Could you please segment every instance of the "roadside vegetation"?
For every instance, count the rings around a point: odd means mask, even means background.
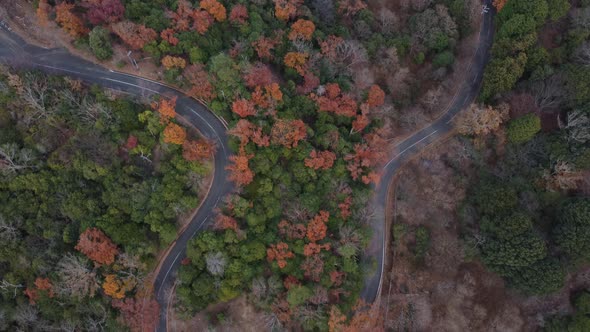
[[[211,149],[196,153],[192,146],[210,147],[211,145],[175,123],[173,101],[161,100],[151,106],[114,95],[97,87],[87,87],[78,81],[32,72],[11,72],[3,67],[0,76],[0,243],[0,330],[123,330],[125,325],[134,330],[152,330],[157,320],[159,309],[157,303],[149,298],[151,282],[148,273],[155,267],[156,255],[176,237],[178,221],[189,216],[199,203],[199,193],[204,189],[210,168]]]
[[[465,0],[406,2],[393,4],[398,12],[377,1],[306,1],[294,0],[220,1],[214,0],[192,1],[41,1],[37,12],[40,23],[50,25],[56,23],[74,38],[76,47],[91,51],[98,60],[107,61],[128,50],[151,59],[152,65],[143,61],[139,66],[154,65],[165,81],[182,89],[229,121],[234,153],[229,166],[230,178],[239,188],[235,194],[226,199],[210,229],[198,234],[187,249],[188,257],[180,271],[177,292],[179,312],[187,318],[214,303],[228,301],[246,293],[256,306],[268,312],[269,326],[323,330],[364,324],[363,315],[349,317],[357,303],[364,272],[375,267],[370,264],[361,265],[360,256],[369,239],[367,223],[372,212],[366,209],[372,185],[380,180],[375,170],[387,154],[388,139],[420,126],[436,113],[438,102],[453,89],[450,83],[435,87],[432,82],[443,82],[454,72],[460,41],[472,32],[474,8]],[[424,252],[429,238],[426,232],[417,251]]]

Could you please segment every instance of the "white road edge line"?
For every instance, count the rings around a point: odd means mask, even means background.
[[[431,136],[437,132],[439,130],[434,130],[434,131],[426,136],[420,140],[416,142],[399,153],[388,162],[383,168],[384,169],[386,168],[400,156],[413,147]]]
[[[163,279],[162,285],[163,287],[164,283],[164,282],[167,278],[169,274],[172,269],[172,268],[179,257],[181,255],[182,251],[180,251],[176,256],[170,267],[167,271]],[[162,287],[158,290],[156,297],[159,297],[161,290],[162,292]]]

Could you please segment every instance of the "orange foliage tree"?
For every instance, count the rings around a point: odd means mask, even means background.
[[[231,11],[230,14],[229,19],[232,23],[239,24],[244,24],[247,22],[249,15],[248,16],[248,11],[246,6],[242,4],[238,4],[234,6],[233,6]]]
[[[214,152],[214,147],[212,143],[203,139],[195,141],[187,140],[183,143],[183,150],[182,154],[184,159],[188,161],[203,160],[208,158],[212,156]]]
[[[383,105],[384,101],[385,94],[383,90],[377,85],[372,85],[368,93],[367,100],[367,104],[371,107],[377,107]]]
[[[300,0],[274,0],[275,4],[275,16],[280,20],[286,21],[295,16],[298,7],[302,1]]]
[[[224,6],[219,2],[216,0],[202,0],[200,3],[200,7],[205,10],[218,21],[220,22],[225,21],[226,17],[226,10]]]
[[[279,86],[277,83],[272,83],[265,86],[264,90],[259,86],[257,86],[252,94],[252,101],[258,106],[262,108],[268,108],[275,107],[278,102],[282,101],[283,96]]]
[[[286,259],[295,257],[294,256],[293,252],[289,251],[289,247],[287,243],[281,242],[271,245],[267,250],[267,258],[268,262],[277,261],[278,266],[282,269],[286,267],[287,263]]]
[[[164,120],[165,119],[175,118],[176,114],[175,109],[177,97],[172,97],[174,98],[168,99],[170,100],[164,99],[161,100],[158,106],[158,112]]]
[[[49,13],[51,10],[51,5],[48,4],[47,0],[40,0],[36,12],[37,17],[39,22],[41,26],[46,26],[49,20]]]
[[[506,4],[508,0],[495,0],[493,1],[493,5],[497,10],[499,13]]]
[[[48,297],[52,298],[54,297],[53,286],[48,278],[37,277],[34,283],[35,288],[31,288],[27,287],[24,292],[24,293],[29,299],[30,304],[34,305],[39,298],[39,291],[46,292]]]
[[[242,98],[235,100],[232,104],[232,112],[233,112],[242,118],[244,118],[248,116],[251,116],[256,115],[257,112],[252,102],[243,98]]]
[[[121,299],[125,297],[125,289],[121,281],[117,279],[114,274],[108,274],[105,278],[105,280],[102,285],[103,291],[104,289],[105,294],[115,299]]]
[[[127,21],[122,21],[111,25],[112,31],[124,41],[128,45],[133,49],[137,50],[141,49],[148,43],[153,40],[157,37],[157,32],[150,28]]]
[[[186,64],[186,60],[180,57],[176,57],[167,55],[162,58],[161,62],[163,66],[167,69],[178,68],[182,69],[185,68]]]
[[[301,120],[284,120],[280,119],[276,121],[271,130],[271,143],[275,144],[282,145],[288,148],[295,147],[298,145],[298,142],[306,137],[306,130],[305,123]]]
[[[96,228],[88,228],[81,234],[75,249],[81,252],[96,263],[100,265],[104,264],[109,265],[113,263],[118,252],[117,246],[100,230]]]
[[[170,143],[174,144],[181,145],[185,142],[187,135],[185,129],[180,126],[176,124],[171,122],[166,127],[163,132],[164,143]]]
[[[313,22],[308,20],[303,19],[299,19],[291,26],[291,30],[287,38],[292,41],[298,39],[311,40],[313,34],[315,30],[315,26]]]
[[[357,103],[352,97],[346,94],[341,94],[340,86],[336,83],[331,83],[325,85],[325,91],[324,95],[318,96],[312,93],[311,97],[318,105],[320,111],[329,112],[348,117],[352,117],[356,115],[357,111]]]
[[[89,32],[85,26],[83,21],[71,11],[75,6],[66,2],[63,2],[55,7],[56,12],[56,16],[55,21],[60,24],[67,33],[74,37],[79,37]]]
[[[295,69],[299,74],[303,76],[305,73],[305,69],[307,60],[309,55],[306,53],[293,52],[289,52],[285,55],[284,60],[284,62],[287,67]]]
[[[307,239],[311,242],[316,242],[321,240],[326,237],[327,227],[326,223],[327,223],[329,219],[329,212],[321,210],[308,224],[307,227],[307,233],[306,231]]]
[[[239,186],[243,186],[248,184],[252,182],[254,177],[254,173],[250,170],[249,165],[249,160],[253,155],[246,155],[241,151],[239,155],[233,155],[229,157],[231,164],[225,168],[230,171],[229,179],[235,183]]]
[[[304,161],[305,166],[312,168],[316,170],[321,169],[325,170],[331,168],[336,160],[336,156],[334,152],[328,151],[324,151],[318,152],[314,149],[310,154],[310,158],[306,158]]]

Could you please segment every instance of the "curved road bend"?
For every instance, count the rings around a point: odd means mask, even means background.
[[[155,280],[155,294],[160,307],[160,321],[157,331],[166,331],[166,318],[169,297],[167,290],[171,288],[180,262],[185,255],[185,249],[189,240],[214,216],[214,210],[222,197],[231,192],[233,187],[227,180],[226,166],[230,152],[227,142],[226,129],[221,121],[201,104],[178,91],[154,81],[127,74],[112,71],[72,55],[63,49],[46,49],[29,44],[17,35],[6,30],[5,26],[0,25],[0,60],[12,63],[18,66],[40,69],[44,71],[75,77],[90,83],[136,95],[162,94],[168,96],[177,96],[177,113],[197,128],[203,136],[217,143],[217,150],[215,156],[215,172],[210,191],[198,211],[185,230],[177,239],[166,257]],[[371,202],[375,212],[372,225],[374,233],[370,244],[365,253],[365,257],[378,263],[377,271],[367,276],[361,295],[367,302],[374,302],[381,288],[385,251],[385,218],[384,213],[387,202],[387,191],[392,178],[405,160],[418,153],[428,145],[452,129],[451,121],[456,114],[473,100],[478,92],[493,35],[492,15],[487,14],[483,22],[478,49],[467,77],[449,110],[435,122],[397,145],[396,150],[400,152],[387,163],[383,170],[380,185],[376,187],[376,194]],[[491,0],[484,1],[491,7]]]
[[[489,53],[493,40],[494,29],[493,22],[493,9],[491,0],[485,0],[485,4],[490,8],[490,12],[485,14],[482,21],[478,44],[474,57],[463,82],[446,112],[436,120],[428,126],[420,130],[399,144],[395,148],[395,154],[383,168],[381,174],[381,178],[371,202],[373,213],[371,224],[373,231],[371,241],[366,249],[364,258],[365,266],[369,266],[374,261],[377,265],[375,271],[365,277],[365,281],[360,297],[368,303],[374,303],[381,291],[387,246],[386,226],[387,222],[385,214],[388,203],[388,192],[394,176],[403,164],[407,160],[419,153],[430,144],[445,136],[453,129],[452,120],[459,112],[470,104],[477,97],[481,84],[485,67],[489,57]]]
[[[220,199],[232,191],[232,185],[227,180],[227,171],[225,170],[230,152],[227,142],[226,129],[221,121],[201,104],[178,91],[153,81],[122,73],[114,72],[72,55],[62,49],[45,49],[28,44],[16,35],[7,31],[0,26],[0,59],[21,67],[36,68],[53,73],[71,76],[93,84],[97,84],[109,88],[140,96],[155,94],[160,94],[168,97],[177,96],[177,113],[197,128],[202,135],[216,143],[217,149],[214,158],[214,176],[210,191],[197,212],[184,231],[173,244],[167,256],[165,257],[155,281],[155,294],[160,307],[160,319],[158,331],[166,331],[166,311],[169,299],[168,291],[172,286],[180,263],[185,255],[187,243],[213,216]]]

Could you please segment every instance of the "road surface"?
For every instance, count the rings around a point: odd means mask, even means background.
[[[374,303],[381,291],[385,263],[387,234],[387,222],[385,214],[388,203],[388,194],[389,188],[395,175],[405,161],[420,153],[427,146],[448,134],[453,129],[452,120],[460,111],[470,105],[477,96],[481,85],[484,70],[489,57],[489,51],[493,42],[494,35],[492,0],[485,0],[486,6],[490,8],[489,12],[483,14],[478,42],[476,47],[476,51],[470,66],[467,70],[464,80],[446,111],[436,120],[428,126],[420,130],[396,146],[394,150],[393,156],[381,171],[381,178],[371,202],[373,214],[371,224],[373,235],[364,255],[364,266],[370,266],[374,261],[376,265],[374,271],[367,271],[363,288],[360,297],[368,303]]]
[[[227,180],[226,167],[230,153],[224,123],[201,104],[178,91],[154,81],[106,69],[68,53],[65,49],[46,49],[29,44],[7,29],[7,25],[0,23],[0,59],[13,65],[28,68],[36,68],[51,73],[71,76],[94,84],[140,96],[159,94],[169,97],[177,96],[177,113],[198,129],[202,135],[216,143],[217,149],[214,158],[214,176],[210,191],[197,212],[184,231],[172,245],[155,280],[155,295],[160,307],[160,320],[157,331],[166,331],[167,310],[169,298],[168,290],[172,287],[180,263],[184,256],[188,241],[212,219],[221,198],[232,191],[233,187]],[[451,121],[458,112],[470,103],[477,96],[493,35],[493,23],[491,14],[486,14],[483,20],[478,48],[465,80],[447,112],[429,126],[419,131],[395,147],[396,153],[383,169],[381,180],[371,203],[375,212],[372,223],[373,237],[363,259],[377,262],[377,269],[367,275],[361,297],[371,303],[375,301],[381,289],[385,252],[385,217],[384,212],[387,205],[388,188],[395,174],[405,160],[417,154],[428,145],[451,131]],[[491,0],[485,0],[490,8]]]

